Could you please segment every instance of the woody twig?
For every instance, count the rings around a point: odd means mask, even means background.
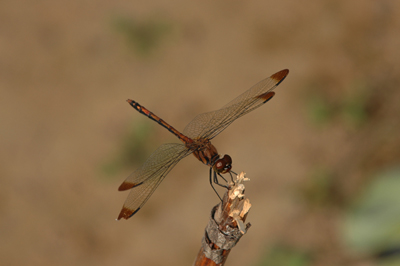
[[[193,265],[197,266],[216,265],[224,265],[227,258],[231,250],[247,231],[251,225],[250,223],[244,224],[249,210],[251,206],[249,199],[245,197],[244,193],[245,187],[243,182],[250,180],[245,177],[245,173],[241,172],[234,181],[229,184],[229,188],[224,195],[222,203],[221,202],[212,209],[210,219],[206,227],[204,236],[202,240],[202,245],[195,261]]]

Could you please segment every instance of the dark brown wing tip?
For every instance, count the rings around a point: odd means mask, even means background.
[[[134,184],[125,182],[124,182],[119,186],[118,191],[124,191],[132,188],[133,186],[134,188]]]
[[[118,220],[120,220],[122,218],[126,219],[126,220],[133,216],[134,214],[140,210],[140,208],[137,209],[133,211],[125,207],[123,207],[117,219]]]
[[[128,99],[126,101],[131,104],[133,101],[134,100]]]
[[[276,93],[272,91],[268,91],[270,92],[267,92],[261,95],[260,95],[256,97],[264,100],[264,104],[265,103],[271,99],[275,94]]]
[[[278,83],[275,85],[278,85],[285,79],[289,72],[289,70],[287,69],[283,69],[285,70],[282,70],[270,76],[270,78],[276,81]]]
[[[124,182],[119,186],[118,191],[123,191],[133,188],[135,185],[136,184],[125,182]]]
[[[133,183],[125,182],[125,181],[119,186],[118,190],[120,191],[124,191],[130,189],[134,187],[136,187],[142,184],[144,182],[137,183]]]

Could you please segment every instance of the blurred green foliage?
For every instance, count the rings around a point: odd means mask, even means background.
[[[319,166],[314,169],[309,176],[306,183],[300,188],[300,190],[302,197],[306,202],[310,206],[324,207],[332,204],[336,197],[333,194],[335,190],[334,187],[334,177],[332,172],[328,168],[323,166]]]
[[[333,116],[335,111],[333,105],[328,102],[322,95],[316,93],[309,96],[306,103],[307,107],[307,113],[310,120],[315,124],[319,126],[322,126],[327,124],[331,120]]]
[[[341,103],[340,114],[339,114],[341,118],[348,126],[357,128],[367,122],[368,116],[367,109],[369,102],[371,99],[370,94],[370,90],[367,85],[363,82],[359,81],[355,81],[351,86],[351,90],[343,100]]]
[[[326,91],[314,88],[307,97],[307,113],[310,120],[317,126],[325,126],[330,123],[332,123],[335,119],[341,122],[349,129],[356,129],[368,121],[368,115],[367,108],[371,100],[370,93],[370,88],[360,81],[355,81],[350,86],[350,88],[340,97],[334,99],[329,97]]]
[[[289,247],[284,245],[276,245],[269,250],[256,266],[264,266],[268,265],[279,266],[306,266],[311,265],[311,258],[307,253],[294,248]]]
[[[135,123],[135,125],[131,127],[127,133],[123,138],[120,145],[120,149],[114,157],[114,158],[107,162],[102,165],[102,171],[105,175],[110,176],[116,175],[119,171],[125,168],[131,168],[133,165],[138,166],[142,164],[149,156],[154,149],[155,149],[154,144],[155,133],[154,126],[147,122],[146,120],[141,123]]]
[[[389,251],[400,250],[400,168],[379,172],[376,176],[356,200],[348,210],[344,218],[342,231],[344,240],[348,247],[361,254],[373,256],[379,255],[380,261],[380,265],[400,265],[400,260],[399,251],[396,256],[383,256],[378,254],[389,254]]]
[[[171,23],[161,19],[157,18],[149,18],[143,21],[136,20],[132,18],[124,17],[120,16],[113,19],[113,28],[124,37],[129,47],[137,54],[143,56],[147,56],[153,53],[163,42],[168,34],[172,32],[172,27]]]

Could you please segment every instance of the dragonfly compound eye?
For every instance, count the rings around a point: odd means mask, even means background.
[[[228,172],[231,170],[232,166],[232,160],[230,156],[228,155],[224,155],[224,157],[216,161],[215,166],[216,171],[223,174]]]
[[[223,155],[225,156],[221,159],[225,161],[227,165],[231,165],[232,164],[232,160],[230,156],[228,155]]]
[[[226,163],[222,160],[224,159],[218,159],[215,164],[215,166],[214,166],[217,171],[219,172],[223,171],[224,167],[225,169]]]

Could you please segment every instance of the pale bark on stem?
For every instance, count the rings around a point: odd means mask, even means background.
[[[229,184],[229,190],[227,190],[223,197],[223,201],[212,208],[210,219],[205,230],[205,234],[202,240],[202,245],[193,266],[201,266],[216,265],[220,266],[224,265],[231,250],[245,233],[251,225],[250,223],[244,224],[246,218],[251,205],[249,199],[245,197],[244,193],[245,187],[243,182],[249,180],[243,172],[239,174],[234,182]]]

